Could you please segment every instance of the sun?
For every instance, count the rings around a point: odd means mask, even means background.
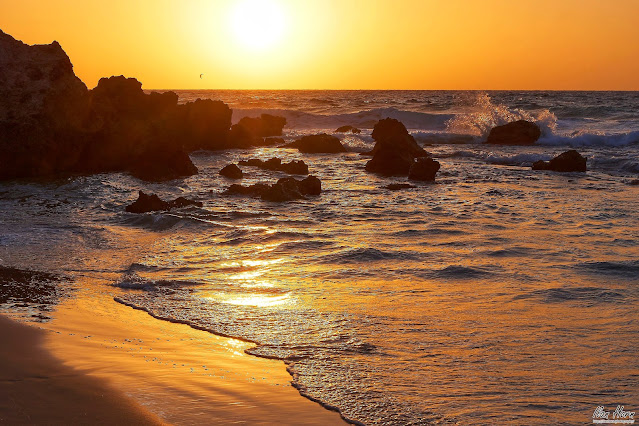
[[[286,17],[283,9],[280,3],[275,0],[240,0],[231,8],[229,21],[230,30],[238,44],[247,49],[257,51],[262,51],[276,47],[283,38],[286,30]]]

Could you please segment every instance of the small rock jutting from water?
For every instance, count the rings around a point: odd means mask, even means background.
[[[180,208],[188,206],[193,206],[202,207],[202,202],[190,200],[183,197],[179,197],[171,201],[166,201],[162,200],[155,194],[147,194],[140,190],[137,200],[131,204],[127,206],[125,210],[132,213],[144,213],[154,211],[167,211],[176,208]]]
[[[580,154],[575,150],[569,150],[555,157],[548,162],[540,160],[533,163],[532,168],[534,170],[547,170],[559,172],[587,172],[587,159]]]
[[[492,128],[485,143],[487,144],[504,145],[533,145],[541,137],[541,130],[537,124],[526,120],[517,120],[519,121],[512,122]]]
[[[304,179],[300,180],[290,177],[279,179],[276,183],[271,185],[262,183],[246,186],[235,184],[231,185],[225,193],[227,195],[242,195],[256,197],[266,201],[281,202],[290,201],[300,199],[305,199],[305,196],[313,196],[320,195],[321,191],[321,182],[316,176],[309,176]]]

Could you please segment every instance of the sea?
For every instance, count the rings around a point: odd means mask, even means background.
[[[27,296],[15,291],[0,298],[3,311],[32,322],[54,319],[56,302],[78,294],[76,282],[94,282],[92,291],[113,296],[109,300],[148,312],[159,321],[177,322],[254,343],[248,354],[282,360],[301,395],[339,412],[349,422],[368,425],[478,424],[589,424],[597,406],[637,411],[639,399],[639,92],[469,91],[210,91],[177,91],[181,103],[200,98],[221,99],[233,108],[233,121],[267,112],[287,118],[283,136],[286,141],[321,132],[337,135],[350,152],[339,154],[302,154],[292,149],[270,148],[192,153],[191,158],[200,171],[196,176],[163,183],[147,183],[118,172],[53,180],[0,182],[0,270],[12,267],[44,272],[20,284],[37,288]],[[274,158],[302,159],[322,182],[322,195],[283,204],[222,194],[233,182],[217,174],[223,166],[250,158]],[[387,184],[407,182],[403,177],[379,177],[364,170],[368,157],[360,155],[375,145],[370,133],[378,119],[398,118],[441,166],[435,182],[399,191],[386,190]],[[537,122],[543,133],[535,146],[483,146],[490,128],[519,118]],[[137,198],[138,190],[155,193],[165,200],[181,196],[202,201],[203,206],[146,214],[125,213],[125,206]],[[546,160],[569,149],[576,149],[589,160],[587,173],[560,173],[530,170],[534,160]],[[243,184],[275,181],[285,174],[244,166]],[[362,128],[360,135],[333,132],[341,124]],[[52,284],[48,274],[67,277],[68,284]]]

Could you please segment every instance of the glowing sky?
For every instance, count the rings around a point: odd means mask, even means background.
[[[29,44],[59,41],[71,58],[78,76],[92,88],[100,77],[121,74],[137,78],[149,89],[528,89],[639,90],[639,0],[180,0],[113,0],[100,2],[88,0],[0,0],[0,29]]]

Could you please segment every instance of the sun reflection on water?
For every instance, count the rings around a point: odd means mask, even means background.
[[[254,294],[238,296],[226,297],[221,298],[220,302],[228,304],[245,306],[266,307],[272,307],[282,305],[289,303],[291,299],[288,293],[281,295],[268,295]]]

